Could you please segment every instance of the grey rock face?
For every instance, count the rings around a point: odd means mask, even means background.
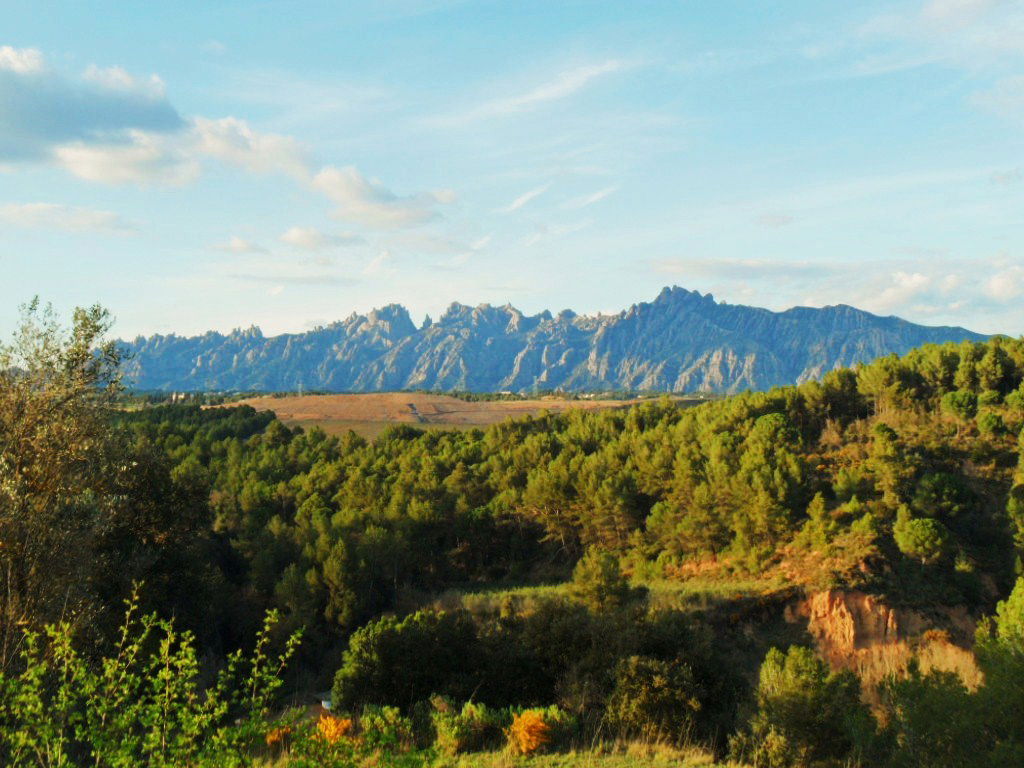
[[[376,391],[410,389],[490,391],[548,389],[579,391],[614,390],[734,392],[797,383],[822,376],[827,371],[891,353],[902,354],[923,343],[986,339],[960,327],[924,327],[893,317],[881,317],[842,304],[819,309],[800,307],[781,312],[716,302],[713,297],[675,287],[665,288],[653,302],[637,304],[614,316],[580,316],[568,311],[527,316],[512,307],[452,305],[439,319],[416,328],[404,306],[391,305],[304,333],[265,337],[258,328],[186,338],[158,335],[122,343],[130,358],[125,368],[130,385],[145,390]]]

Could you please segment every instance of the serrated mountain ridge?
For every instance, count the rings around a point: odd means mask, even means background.
[[[155,335],[121,343],[130,358],[125,366],[128,383],[138,389],[188,391],[210,390],[273,391],[314,390],[348,392],[413,389],[527,392],[535,388],[580,391],[616,390],[734,392],[796,383],[820,377],[829,370],[893,353],[902,354],[923,343],[983,339],[987,337],[958,327],[928,327],[893,317],[882,317],[842,304],[820,308],[796,307],[781,312],[716,302],[712,296],[676,287],[666,288],[651,302],[638,303],[614,315],[578,315],[570,310],[526,315],[512,306],[451,304],[440,317],[417,328],[404,306],[392,304],[302,333],[266,337],[256,326],[223,334],[211,331],[200,336]]]

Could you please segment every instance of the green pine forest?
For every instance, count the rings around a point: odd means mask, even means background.
[[[0,347],[0,764],[14,766],[678,765],[793,766],[1024,766],[1024,339],[927,346],[790,388],[740,394],[689,408],[658,399],[622,410],[527,417],[476,430],[428,431],[395,424],[374,440],[295,429],[246,406],[154,405],[122,389],[118,347],[106,339],[110,318],[101,307],[78,309],[67,322],[37,302],[25,307],[21,329]],[[868,595],[887,606],[931,618],[931,631],[967,648],[979,673],[971,678],[918,659],[870,678],[828,663],[803,623],[786,619],[787,606],[827,590]],[[954,610],[970,617],[976,633],[964,640],[942,622]],[[314,705],[330,696],[330,715]]]

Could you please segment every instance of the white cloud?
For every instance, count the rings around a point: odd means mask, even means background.
[[[909,302],[925,293],[932,286],[932,278],[919,272],[910,273],[902,271],[897,271],[891,275],[891,283],[879,292],[865,298],[863,306],[871,311],[880,312],[890,312],[897,308],[905,306]]]
[[[365,242],[363,238],[352,233],[331,234],[323,232],[314,228],[292,227],[280,236],[280,241],[297,248],[313,251],[336,247],[342,247]]]
[[[108,90],[148,95],[151,99],[162,99],[166,97],[166,87],[161,78],[154,74],[145,79],[139,79],[119,67],[101,68],[91,64],[83,74],[83,80],[93,83]]]
[[[939,289],[942,294],[947,295],[960,289],[964,284],[964,277],[958,274],[946,274],[939,283]]]
[[[987,282],[985,288],[987,295],[998,301],[1004,302],[1019,298],[1024,294],[1024,267],[1017,265],[1012,265],[991,276]]]
[[[337,204],[336,215],[341,218],[379,229],[391,229],[418,225],[435,218],[437,213],[434,207],[439,201],[432,195],[423,195],[402,197],[398,196],[373,179],[367,179],[353,166],[342,167],[326,166],[312,180],[313,186]]]
[[[627,65],[623,61],[612,59],[600,63],[581,66],[559,73],[551,79],[525,92],[487,101],[463,113],[436,120],[439,124],[464,123],[484,119],[509,115],[534,109],[544,104],[564,99],[578,92],[599,78],[624,70]]]
[[[18,49],[6,45],[0,47],[0,70],[7,70],[23,75],[43,72],[45,68],[45,59],[40,51],[32,48]]]
[[[126,222],[116,213],[109,211],[47,203],[37,202],[31,203],[0,205],[0,221],[17,226],[45,229],[55,229],[76,232],[108,232],[121,233],[130,231],[134,228]]]
[[[238,254],[266,254],[270,252],[267,249],[253,242],[238,236],[232,236],[227,242],[214,246],[219,250],[227,251]]]
[[[104,69],[91,67],[78,77],[68,77],[47,68],[41,54],[33,49],[20,50],[0,47],[0,160],[46,161],[51,159],[56,148],[69,144],[108,145],[131,143],[138,133],[170,135],[184,131],[186,124],[166,99],[160,78],[137,79],[120,68]]]
[[[609,186],[596,192],[571,199],[565,202],[562,206],[563,209],[572,210],[577,210],[587,207],[603,200],[613,194],[618,190],[618,186]]]
[[[354,167],[325,166],[318,171],[304,148],[293,136],[259,131],[238,117],[183,119],[166,98],[164,82],[157,76],[139,78],[119,67],[102,68],[93,65],[74,78],[49,70],[39,50],[0,47],[0,167],[23,162],[51,163],[82,179],[109,184],[183,184],[197,179],[208,157],[252,173],[282,173],[323,194],[336,204],[336,216],[370,227],[390,229],[419,225],[438,216],[437,207],[455,202],[456,192],[444,188],[408,196],[398,196],[375,179],[368,179]],[[314,247],[308,235],[304,239],[296,233],[297,247]]]
[[[108,184],[149,183],[180,185],[193,181],[200,173],[200,165],[182,149],[177,142],[161,135],[139,131],[132,131],[129,141],[120,143],[94,144],[82,141],[65,144],[54,148],[53,155],[56,164],[79,178]]]
[[[292,137],[255,131],[246,121],[233,117],[214,119],[196,117],[193,122],[197,139],[197,151],[250,171],[258,173],[281,172],[303,180],[308,179],[310,175],[308,158],[301,145]]]
[[[508,214],[519,210],[530,202],[543,194],[550,188],[551,184],[549,183],[530,190],[520,195],[507,205],[497,210],[496,212]]]

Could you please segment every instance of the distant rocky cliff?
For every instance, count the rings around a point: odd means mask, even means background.
[[[147,390],[376,391],[410,389],[492,391],[529,391],[533,389],[698,391],[731,392],[791,384],[818,377],[829,370],[891,353],[902,354],[923,343],[985,338],[962,328],[921,326],[893,317],[881,317],[845,305],[792,309],[782,312],[716,302],[713,297],[675,287],[665,288],[653,302],[637,304],[616,315],[582,316],[569,311],[526,316],[513,307],[471,306],[453,303],[439,320],[416,328],[404,306],[392,305],[303,333],[264,337],[258,328],[190,337],[159,335],[123,343],[131,358],[125,368],[130,385]]]

